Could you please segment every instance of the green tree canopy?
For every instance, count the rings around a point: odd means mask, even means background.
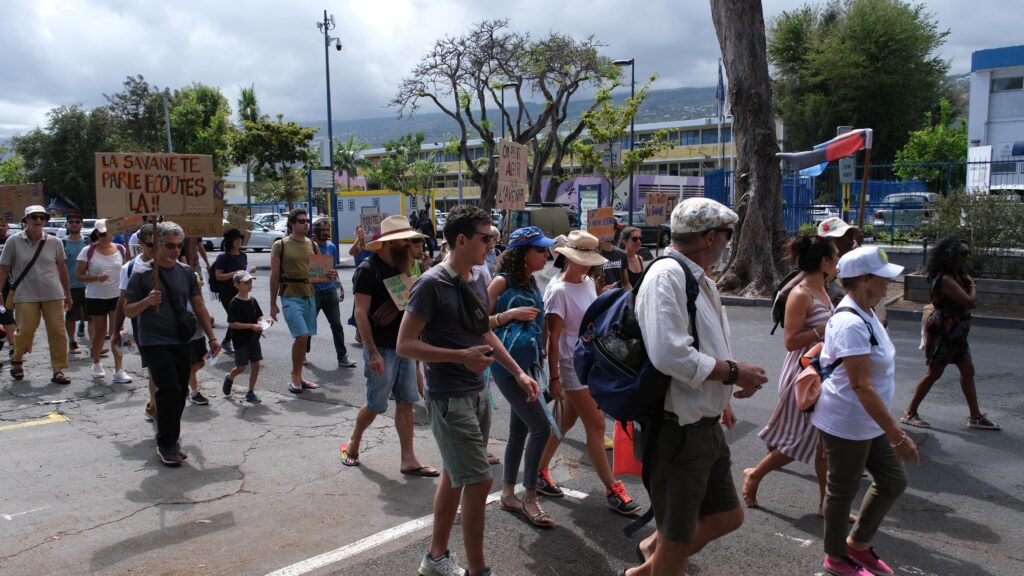
[[[22,156],[4,145],[0,144],[0,185],[20,184],[29,182],[29,177],[25,167],[25,162]]]
[[[238,165],[251,161],[257,172],[261,173],[269,179],[278,179],[281,183],[280,189],[274,198],[288,202],[290,206],[301,194],[302,187],[301,180],[296,178],[296,173],[315,167],[319,162],[319,157],[312,145],[312,141],[317,131],[316,127],[304,128],[293,122],[285,122],[280,114],[274,122],[264,116],[253,122],[249,120],[242,120],[243,128],[235,137],[231,153],[231,160]]]
[[[793,11],[787,11],[770,21],[768,36],[768,58],[775,69],[773,90],[777,112],[784,122],[787,149],[806,149],[833,137],[837,126],[844,125],[875,129],[873,155],[880,161],[890,161],[906,141],[909,133],[921,127],[925,113],[936,107],[943,92],[943,81],[950,65],[935,54],[950,32],[939,30],[935,17],[926,12],[924,4],[913,4],[899,0],[833,0],[823,5],[808,5]]]
[[[900,178],[907,179],[915,178],[927,181],[936,186],[933,190],[941,189],[947,171],[944,166],[927,165],[937,163],[962,162],[967,161],[967,150],[968,144],[966,123],[961,119],[955,123],[953,119],[953,108],[949,101],[942,99],[936,119],[931,111],[925,114],[926,128],[912,132],[905,146],[896,153],[895,163],[904,165],[897,168],[896,173]]]
[[[433,178],[441,173],[441,169],[433,160],[433,156],[423,157],[421,150],[425,135],[421,132],[403,135],[400,139],[387,142],[384,147],[386,152],[377,163],[367,166],[367,179],[383,188],[398,191],[408,196],[430,196]]]
[[[103,96],[108,102],[106,107],[112,123],[111,132],[110,150],[125,152],[167,152],[164,107],[164,100],[170,105],[172,96],[169,89],[161,89],[145,81],[142,75],[127,76],[121,92]]]
[[[173,145],[176,153],[204,154],[213,156],[214,177],[221,178],[227,174],[231,167],[229,152],[231,134],[234,128],[231,122],[231,110],[228,100],[218,89],[198,83],[177,91],[174,95],[170,112],[170,119]]]

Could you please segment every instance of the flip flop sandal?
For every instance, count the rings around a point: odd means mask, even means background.
[[[360,465],[358,453],[354,453],[348,450],[348,444],[342,444],[341,447],[342,465],[349,467],[356,467]]]
[[[429,477],[431,478],[441,476],[439,471],[428,466],[421,466],[417,468],[401,470],[399,471],[404,475],[423,477]]]
[[[294,394],[299,394],[303,392],[303,387],[301,386],[295,387],[292,383],[288,383],[288,391]]]
[[[320,385],[319,384],[303,380],[302,383],[302,388],[305,389],[319,389]]]
[[[71,379],[65,376],[62,371],[58,371],[52,375],[50,382],[57,384],[63,385],[67,385],[71,383]]]
[[[10,374],[14,380],[23,380],[24,376],[23,361],[17,361],[11,360]]]

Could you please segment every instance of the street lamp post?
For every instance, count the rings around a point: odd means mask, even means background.
[[[612,63],[617,67],[629,66],[631,70],[631,100],[635,98],[635,58],[616,60]],[[627,202],[627,220],[629,225],[633,226],[633,204],[634,188],[633,171],[631,170],[629,176],[629,194]],[[629,145],[629,150],[633,152],[634,146],[635,120],[636,111],[631,117]]]
[[[515,88],[521,85],[517,82],[510,82],[501,84],[501,95],[500,99],[501,103],[501,109],[499,113],[501,117],[501,136],[503,140],[505,136],[505,117],[504,98],[505,90],[508,88]]]
[[[330,45],[334,40],[336,50],[340,51],[343,47],[339,38],[330,36],[330,31],[336,27],[333,15],[328,16],[327,11],[323,11],[323,21],[316,23],[324,37],[327,114],[328,142],[328,167],[331,174],[331,188],[329,198],[329,212],[332,216],[332,241],[337,245],[340,234],[340,216],[337,205],[336,181],[333,166],[333,128],[331,98],[331,89],[329,59],[329,51]],[[312,206],[310,206],[310,217],[312,217]]]

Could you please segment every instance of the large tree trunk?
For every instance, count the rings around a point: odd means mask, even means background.
[[[786,236],[781,210],[781,175],[776,154],[778,150],[772,110],[772,98],[766,51],[766,40],[761,0],[710,0],[713,21],[719,41],[728,79],[736,160],[733,179],[735,204],[740,220],[733,243],[734,257],[718,284],[722,291],[747,296],[770,295],[779,281],[777,268]]]

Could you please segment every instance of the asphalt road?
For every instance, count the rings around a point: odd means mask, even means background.
[[[91,380],[88,358],[72,357],[70,387],[50,385],[45,336],[40,328],[35,351],[26,358],[27,380],[14,383],[5,369],[0,381],[0,574],[266,574],[291,566],[291,574],[414,574],[430,536],[429,518],[435,480],[401,476],[392,413],[378,419],[365,437],[360,468],[342,467],[337,444],[346,440],[364,396],[361,349],[349,347],[357,369],[337,369],[326,320],[321,319],[307,371],[324,388],[294,396],[286,391],[290,339],[283,325],[267,331],[264,368],[258,387],[263,405],[246,404],[239,394],[223,398],[218,386],[227,368],[222,364],[200,371],[200,381],[212,404],[185,408],[182,443],[190,458],[181,469],[163,467],[155,458],[152,425],[142,418],[148,394],[136,356],[126,362],[136,381],[124,386]],[[966,429],[966,412],[954,370],[938,383],[920,411],[936,428],[908,431],[921,448],[922,464],[908,466],[910,487],[891,512],[874,544],[900,575],[1024,575],[1024,493],[1022,449],[1024,402],[1020,393],[1021,331],[978,327],[971,334],[982,408],[1005,427],[1001,433]],[[601,487],[588,462],[579,425],[561,450],[551,472],[556,479],[587,497],[544,501],[559,527],[545,532],[492,505],[487,514],[486,553],[495,574],[608,575],[634,563],[634,542],[620,532],[630,521],[605,508]],[[811,466],[796,463],[767,477],[759,492],[762,509],[748,511],[745,526],[692,558],[688,573],[708,576],[820,574],[821,524],[815,515],[817,488]],[[754,398],[734,404],[741,423],[727,435],[732,448],[734,478],[765,453],[757,434],[775,406],[774,384],[783,358],[781,336],[769,336],[766,309],[729,308],[737,357],[766,366],[772,383]],[[896,321],[890,327],[897,349],[897,392],[894,413],[902,409],[923,369],[917,323]],[[441,465],[423,410],[417,405],[415,446],[425,464]],[[502,455],[509,408],[500,397],[491,439],[494,454]],[[297,564],[333,550],[333,562],[306,573]],[[625,478],[629,491],[644,505],[648,501],[637,478]],[[269,311],[265,271],[257,280],[255,295]],[[451,548],[462,557],[461,531],[456,528]],[[222,333],[224,315],[218,303],[210,304]],[[250,257],[261,268],[268,259],[265,253]],[[350,288],[351,268],[341,273]]]

